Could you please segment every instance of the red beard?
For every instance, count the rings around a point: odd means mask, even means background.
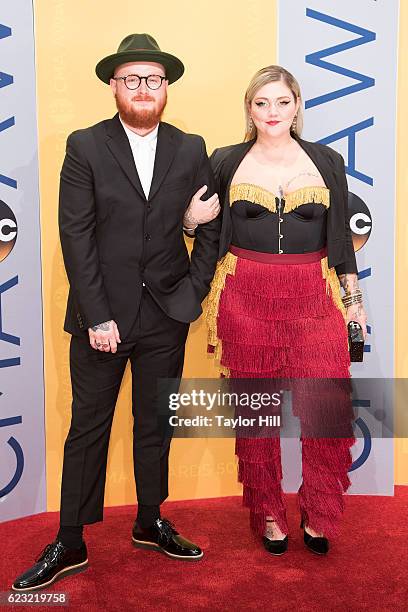
[[[160,121],[167,102],[167,96],[160,105],[150,109],[146,108],[137,109],[131,101],[121,99],[115,94],[116,105],[122,120],[131,127],[137,129],[153,129]],[[155,100],[149,96],[135,96],[132,100]]]

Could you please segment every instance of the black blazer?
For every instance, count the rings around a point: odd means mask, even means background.
[[[335,267],[338,274],[358,272],[349,224],[348,205],[348,190],[344,162],[341,155],[329,147],[318,143],[309,142],[297,137],[297,141],[317,167],[326,185],[330,190],[330,205],[327,218],[327,239],[328,261],[329,267]],[[257,139],[253,139],[250,141],[215,149],[210,159],[215,175],[220,201],[223,205],[221,234],[219,252],[219,258],[223,257],[229,249],[232,236],[232,225],[230,211],[229,191],[233,177],[239,165]]]
[[[220,218],[198,227],[190,262],[182,228],[183,217],[192,195],[204,184],[208,185],[207,198],[215,192],[214,178],[202,137],[185,133],[173,126],[163,122],[159,126],[154,172],[149,197],[145,197],[136,169],[129,141],[117,115],[112,119],[103,121],[89,128],[77,131],[69,136],[60,180],[59,221],[61,244],[70,288],[64,329],[72,334],[85,333],[88,327],[112,319],[117,323],[122,339],[126,338],[136,318],[144,282],[154,298],[168,316],[185,323],[194,320],[202,313],[201,304],[209,289],[216,265],[219,245]]]

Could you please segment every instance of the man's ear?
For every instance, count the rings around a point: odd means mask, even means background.
[[[111,78],[110,81],[110,86],[112,90],[114,96],[116,94],[117,88],[117,81],[115,79]]]

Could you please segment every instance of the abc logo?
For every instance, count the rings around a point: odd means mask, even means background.
[[[6,203],[0,200],[0,262],[4,260],[11,252],[15,244],[17,237],[17,226],[16,219],[12,211]]]
[[[370,212],[367,206],[362,199],[350,191],[348,194],[348,205],[350,224],[354,249],[356,252],[363,247],[369,239],[372,227],[372,220]]]

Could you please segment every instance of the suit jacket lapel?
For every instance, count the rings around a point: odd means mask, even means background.
[[[131,183],[143,199],[146,199],[137,171],[129,141],[117,114],[108,124],[106,144]]]
[[[152,181],[149,194],[149,200],[153,199],[160,187],[165,177],[169,170],[174,158],[177,149],[177,145],[179,138],[177,131],[172,129],[172,126],[162,121],[159,126],[156,151]]]

